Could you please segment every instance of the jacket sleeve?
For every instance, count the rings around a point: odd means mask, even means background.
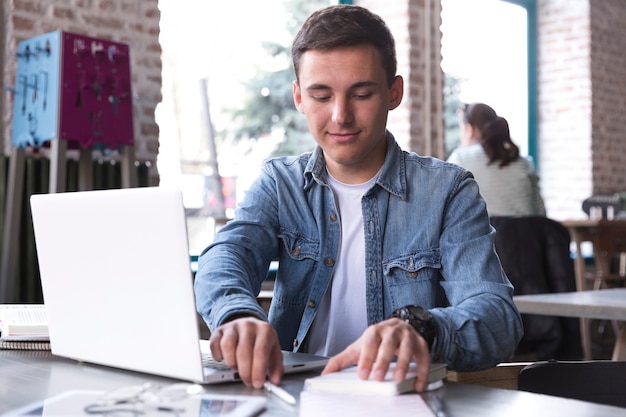
[[[244,199],[236,210],[235,218],[226,224],[217,234],[214,242],[207,247],[199,257],[198,268],[194,284],[196,299],[196,307],[211,331],[223,323],[232,314],[251,314],[267,321],[267,315],[257,302],[256,298],[260,291],[262,282],[266,278],[271,260],[275,258],[277,251],[277,206],[272,177],[267,173],[267,167],[246,193]]]
[[[433,359],[446,362],[454,370],[476,370],[488,368],[511,358],[523,333],[521,317],[513,301],[513,288],[503,270],[494,248],[495,231],[489,221],[485,203],[479,194],[478,187],[471,174],[466,171],[459,176],[446,205],[440,240],[443,279],[441,283],[448,301],[448,306],[431,310],[438,326],[437,338],[433,347]]]

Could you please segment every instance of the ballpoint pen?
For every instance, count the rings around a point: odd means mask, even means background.
[[[446,414],[444,410],[443,404],[440,398],[437,394],[429,392],[425,392],[422,396],[427,404],[431,409],[436,417],[446,417]]]
[[[284,389],[268,381],[267,380],[264,384],[265,390],[273,394],[278,398],[287,403],[291,405],[296,405],[296,398]]]

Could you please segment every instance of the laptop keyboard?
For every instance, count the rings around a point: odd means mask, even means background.
[[[210,352],[204,352],[204,350],[201,354],[202,359],[202,363],[204,367],[213,368],[213,369],[222,370],[231,369],[222,361],[218,361],[212,356]]]

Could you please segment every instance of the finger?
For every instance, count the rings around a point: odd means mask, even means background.
[[[236,362],[235,367],[242,381],[247,386],[252,386],[253,363],[254,347],[256,336],[254,326],[250,323],[242,322],[238,327],[238,342],[235,350],[236,354]]]
[[[341,359],[339,359],[337,355],[330,358],[327,363],[320,374],[323,375],[330,373],[339,371],[345,367],[341,365]]]
[[[213,333],[212,331],[209,341],[210,350],[212,355],[215,360],[220,361],[224,360],[220,344],[221,340],[222,334],[221,328],[217,328]]]
[[[393,380],[400,381],[404,380],[409,369],[410,363],[420,347],[417,342],[417,336],[412,329],[407,332],[407,334],[401,338],[400,345],[397,350],[395,367],[393,373]]]
[[[255,388],[259,389],[263,387],[269,367],[268,364],[268,359],[265,350],[255,347],[250,366],[250,377],[251,385]]]
[[[252,385],[256,388],[262,388],[265,381],[268,376],[275,379],[277,374],[282,377],[283,368],[282,361],[282,353],[279,346],[277,334],[271,325],[265,323],[258,327],[252,357],[251,371]]]
[[[385,328],[379,324],[376,324],[368,327],[360,339],[362,341],[359,354],[358,363],[358,376],[362,379],[369,379],[375,362],[377,360],[380,348],[380,345],[383,339],[383,334]],[[382,373],[382,377],[383,379],[386,372],[386,367]]]
[[[417,365],[417,372],[418,370],[417,379],[415,385],[415,390],[418,392],[422,392],[426,389],[428,382],[428,378],[430,366],[430,355],[428,345],[425,339],[420,335],[418,335],[418,347],[417,351],[414,355],[414,358]]]
[[[239,340],[239,334],[235,325],[230,323],[228,323],[218,328],[218,337],[216,341],[219,351],[219,357],[215,357],[216,360],[222,360],[225,364],[234,369],[237,369],[237,362],[236,351]]]
[[[275,345],[277,346],[272,350],[269,361],[268,368],[268,377],[272,383],[279,385],[284,374],[283,355],[279,345]]]
[[[397,323],[393,322],[383,322],[378,325],[378,332],[380,339],[372,374],[372,378],[375,380],[381,381],[385,379],[391,363],[399,351],[402,344],[406,337],[407,333],[403,328],[403,322],[399,327]]]
[[[353,346],[356,342],[349,346],[341,352],[330,358],[322,372],[322,375],[330,373],[339,371],[349,366],[354,365],[358,362],[358,350]]]

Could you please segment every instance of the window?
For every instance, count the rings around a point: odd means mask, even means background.
[[[442,0],[442,66],[447,82],[447,105],[454,106],[461,102],[465,103],[479,101],[490,105],[509,122],[512,137],[523,154],[533,155],[536,163],[536,77],[534,1],[526,0]],[[454,109],[450,108],[447,112],[446,146],[449,153],[458,143],[458,129],[455,130]]]
[[[296,112],[291,93],[292,74],[288,52],[294,27],[298,28],[313,9],[333,3],[328,0],[242,0],[237,2],[221,1],[191,0],[183,8],[177,1],[160,1],[163,97],[155,115],[160,129],[158,168],[162,185],[182,189],[187,215],[191,254],[198,254],[213,239],[214,221],[221,222],[257,175],[262,164],[284,141],[280,122],[282,113],[272,110],[278,107]],[[315,142],[307,135],[311,145],[293,140],[290,145],[312,148]],[[273,43],[272,54],[268,53],[267,43]],[[276,107],[268,106],[264,99],[270,100]],[[239,111],[239,118],[233,118],[233,111]],[[293,146],[286,153],[295,153]],[[283,78],[272,77],[278,73]]]

